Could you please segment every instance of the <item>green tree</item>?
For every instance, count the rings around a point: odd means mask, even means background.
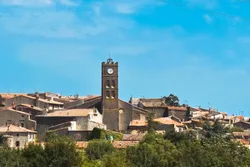
[[[216,167],[216,166],[220,167],[221,165],[220,161],[216,155],[216,153],[215,152],[211,152],[209,149],[207,150],[201,145],[200,141],[196,141],[186,140],[187,141],[183,141],[177,145],[179,151],[181,155],[179,161],[179,166],[192,167]]]
[[[244,129],[243,128],[234,126],[235,127],[227,128],[228,132],[232,133],[233,132],[244,132]]]
[[[114,151],[114,147],[113,146],[109,141],[103,140],[93,140],[89,142],[88,146],[85,151],[87,156],[90,160],[96,160],[101,159],[105,156],[104,155],[112,153]]]
[[[105,129],[94,128],[91,133],[89,137],[89,140],[100,139],[106,140],[110,140],[110,136],[113,136],[113,139],[116,140],[122,140],[123,136],[123,134],[121,133],[116,132],[112,131],[104,130]]]
[[[126,158],[126,152],[123,150],[118,150],[120,151],[116,151],[108,155],[104,156],[103,161],[103,165],[101,166],[106,167],[129,167],[132,165],[130,164],[129,163]]]
[[[179,98],[176,96],[172,94],[170,94],[167,98],[165,95],[164,99],[165,97],[165,103],[170,106],[180,106],[179,102]]]
[[[178,155],[179,155],[178,151],[175,146],[169,141],[168,140],[164,140],[163,136],[158,134],[147,134],[144,138],[140,143],[139,145],[132,147],[130,147],[126,150],[127,158],[134,166],[143,167],[155,167],[153,166],[162,167],[169,167],[176,166],[178,163]]]
[[[44,158],[45,156],[45,152],[42,146],[40,145],[36,145],[32,143],[28,145],[29,146],[25,148],[22,152],[22,156],[26,159],[27,163],[27,167],[42,167],[46,166],[46,162]]]
[[[27,164],[24,158],[22,157],[21,152],[20,150],[13,149],[6,147],[0,147],[0,167],[26,167],[27,165]]]
[[[147,127],[148,133],[155,133],[155,129],[156,129],[157,122],[153,121],[153,113],[150,113],[147,121]]]
[[[55,134],[51,133],[53,134],[49,134],[46,139],[45,150],[45,156],[47,167],[77,167],[82,165],[82,157],[79,151],[77,150],[75,142],[70,138],[66,136],[59,136]]]

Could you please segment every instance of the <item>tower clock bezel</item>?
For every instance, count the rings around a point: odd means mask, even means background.
[[[113,68],[108,68],[107,71],[107,73],[111,75],[111,74],[115,73],[114,72]]]

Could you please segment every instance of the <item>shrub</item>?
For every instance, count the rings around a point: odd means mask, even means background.
[[[112,153],[114,151],[114,147],[113,146],[109,141],[103,140],[93,140],[89,142],[88,146],[85,151],[87,156],[90,160],[95,160],[102,159],[104,155]]]

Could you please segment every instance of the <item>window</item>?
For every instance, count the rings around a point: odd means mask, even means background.
[[[115,91],[112,91],[112,97],[110,98],[114,99],[116,95],[115,96]]]
[[[110,88],[110,81],[108,79],[106,82],[106,88]]]
[[[23,127],[24,127],[24,120],[20,120],[20,126]]]
[[[16,147],[20,147],[20,141],[16,141]]]
[[[19,137],[19,134],[17,134],[17,137]]]
[[[115,88],[116,86],[115,81],[113,79],[112,82],[112,86],[110,87]]]
[[[28,138],[32,140],[33,138],[33,134],[28,134]]]
[[[11,124],[11,120],[7,120],[6,125],[7,126]]]
[[[122,114],[124,113],[124,109],[119,109],[119,113]]]
[[[106,98],[109,99],[110,97],[110,92],[108,91],[106,91]]]

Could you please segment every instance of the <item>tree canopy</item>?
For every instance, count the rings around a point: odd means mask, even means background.
[[[171,93],[168,97],[164,96],[165,102],[167,105],[172,106],[180,106],[179,102],[179,98],[176,96],[172,94]]]
[[[205,122],[203,130],[198,131],[192,130],[184,132],[178,133],[174,131],[167,131],[164,135],[155,133],[155,131],[151,131],[140,141],[138,145],[122,149],[115,149],[110,140],[97,139],[91,140],[85,150],[78,150],[73,140],[65,136],[58,136],[54,134],[50,134],[46,139],[46,143],[44,147],[37,144],[31,144],[22,150],[18,150],[5,147],[0,147],[0,167],[45,167],[43,166],[50,167],[202,167],[247,167],[250,163],[250,150],[239,143],[232,141],[228,134],[229,130],[225,128],[218,122],[213,123]]]

